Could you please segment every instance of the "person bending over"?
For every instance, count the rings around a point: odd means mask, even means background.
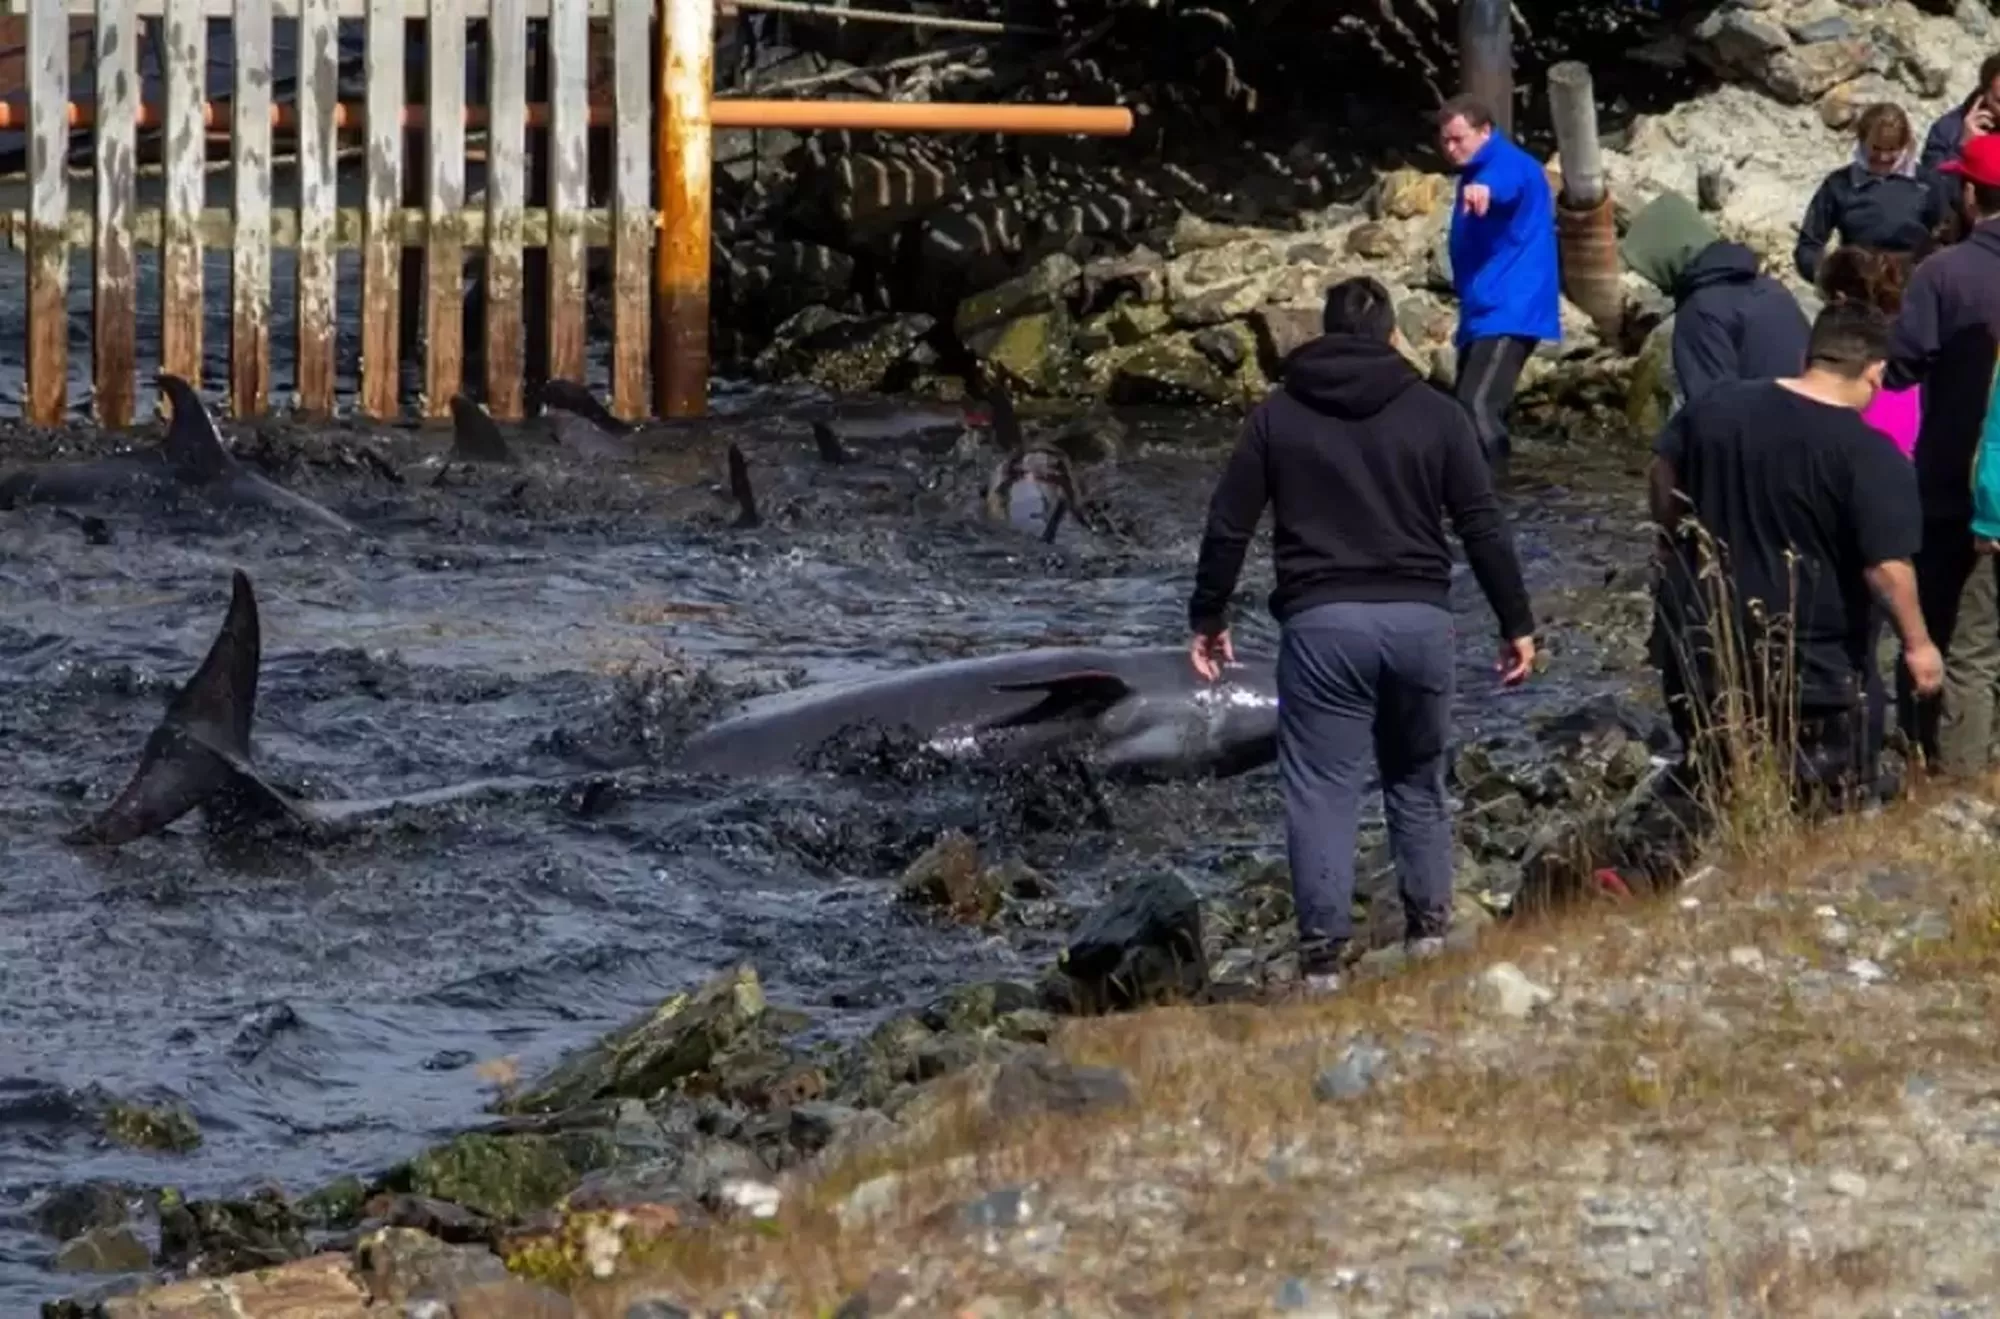
[[[1870,745],[1863,696],[1871,602],[1879,601],[1899,637],[1913,686],[1926,695],[1941,686],[1943,664],[1918,607],[1912,559],[1922,538],[1922,517],[1913,467],[1859,416],[1882,384],[1889,322],[1871,306],[1838,301],[1823,310],[1812,326],[1805,372],[1795,378],[1722,384],[1672,418],[1657,440],[1649,484],[1651,513],[1662,533],[1653,659],[1691,770],[1725,796],[1738,753],[1758,750],[1726,738],[1768,739],[1799,798],[1841,807],[1873,786],[1879,748]]]
[[[1213,493],[1188,610],[1193,666],[1210,681],[1233,659],[1227,616],[1249,542],[1267,504],[1272,505],[1276,585],[1268,606],[1282,627],[1278,662],[1279,764],[1303,974],[1311,992],[1335,991],[1352,924],[1357,815],[1371,760],[1380,774],[1405,919],[1405,947],[1417,957],[1440,950],[1451,916],[1454,841],[1445,781],[1455,655],[1447,513],[1501,628],[1501,679],[1510,686],[1527,678],[1535,658],[1534,622],[1516,554],[1473,428],[1463,408],[1424,379],[1394,345],[1396,314],[1385,286],[1363,276],[1328,289],[1321,335],[1288,358],[1280,386],[1253,411]]]

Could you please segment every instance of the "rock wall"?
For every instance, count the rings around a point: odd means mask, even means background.
[[[1261,396],[1281,356],[1314,331],[1322,289],[1348,274],[1373,273],[1398,293],[1404,335],[1420,365],[1449,380],[1454,314],[1444,244],[1452,186],[1430,154],[1426,117],[1450,60],[1438,37],[1450,24],[1333,28],[1349,74],[1305,111],[1295,68],[1267,48],[1304,35],[1280,22],[1281,5],[1257,19],[1227,17],[1234,43],[1211,39],[1202,55],[1164,38],[1136,92],[1128,63],[1134,35],[1217,19],[1141,18],[1122,10],[1070,43],[1084,51],[1061,70],[1016,78],[1015,91],[1036,100],[1120,100],[1140,111],[1133,142],[897,139],[858,134],[734,142],[717,253],[719,341],[726,360],[765,377],[810,379],[836,390],[899,390],[963,373],[968,352],[1021,396],[1242,406]],[[1751,0],[1668,11],[1657,21],[1614,16],[1599,31],[1558,41],[1575,6],[1523,6],[1534,35],[1519,42],[1520,136],[1552,162],[1542,75],[1552,58],[1583,57],[1595,70],[1619,225],[1666,188],[1702,197],[1724,235],[1747,243],[1806,297],[1790,265],[1797,222],[1817,181],[1848,157],[1851,125],[1863,104],[1882,98],[1904,105],[1919,132],[1970,90],[1993,23],[1979,0],[1938,15],[1901,0]],[[1566,305],[1564,343],[1543,345],[1524,380],[1524,404],[1569,417],[1651,424],[1664,389],[1662,344],[1642,352],[1646,334],[1669,310],[1659,292],[1628,275],[1627,334],[1604,345],[1580,311]],[[1168,77],[1200,79],[1216,57],[1232,63],[1236,92],[1154,94]],[[1383,69],[1395,91],[1364,112],[1354,100]],[[1251,69],[1282,86],[1282,105],[1253,87]],[[1327,105],[1344,103],[1357,117],[1334,133]],[[939,95],[993,95],[971,90],[940,83]]]

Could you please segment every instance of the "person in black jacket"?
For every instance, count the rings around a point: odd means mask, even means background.
[[[1960,180],[1941,171],[1941,165],[1958,158],[1966,142],[2000,128],[2000,52],[1988,56],[1979,67],[1977,88],[1956,107],[1940,116],[1929,129],[1918,162],[1918,175],[1937,191],[1943,207],[1948,210],[1960,194]]]
[[[1279,754],[1293,890],[1307,987],[1316,993],[1339,988],[1338,965],[1351,938],[1357,810],[1371,755],[1380,774],[1406,921],[1406,948],[1418,957],[1439,951],[1451,917],[1452,831],[1445,779],[1455,657],[1447,512],[1501,628],[1501,681],[1511,685],[1527,678],[1535,658],[1534,622],[1515,552],[1473,424],[1462,405],[1430,385],[1394,346],[1395,310],[1383,284],[1361,276],[1328,289],[1322,334],[1288,358],[1281,386],[1253,411],[1212,497],[1189,606],[1192,664],[1210,681],[1233,659],[1227,615],[1247,548],[1267,503],[1273,505],[1275,587],[1268,604],[1282,631],[1278,662]]]
[[[1796,268],[1803,279],[1816,283],[1829,238],[1837,235],[1841,245],[1910,255],[1927,245],[1944,209],[1938,188],[1918,175],[1913,129],[1901,108],[1885,102],[1868,106],[1858,119],[1855,160],[1828,174],[1812,198],[1802,220],[1794,254]]]
[[[1796,299],[1779,281],[1762,272],[1756,254],[1742,244],[1723,241],[1686,196],[1668,191],[1643,208],[1634,218],[1619,247],[1627,265],[1676,300],[1671,357],[1681,399],[1689,406],[1718,384],[1737,379],[1791,377],[1804,369],[1809,325]]]

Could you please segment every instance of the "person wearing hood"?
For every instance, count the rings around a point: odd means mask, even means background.
[[[1929,627],[1946,653],[1946,679],[1941,703],[1916,710],[1919,742],[1934,765],[1949,777],[1972,778],[1994,768],[2000,726],[2000,562],[1991,551],[2000,540],[2000,407],[1996,407],[1996,361],[2000,361],[2000,135],[1979,135],[1939,169],[1958,184],[1973,229],[1962,241],[1931,253],[1911,273],[1894,327],[1885,385],[1893,390],[1922,385],[1922,410],[1914,456],[1924,518],[1922,545],[1916,560],[1919,595]]]
[[[1939,190],[1918,176],[1914,134],[1906,114],[1891,102],[1871,104],[1858,118],[1854,160],[1827,175],[1809,203],[1800,227],[1794,255],[1797,272],[1808,282],[1816,284],[1829,237],[1837,236],[1841,245],[1906,255],[1926,247],[1943,212]]]
[[[1362,276],[1333,285],[1326,294],[1322,334],[1288,358],[1280,386],[1253,411],[1212,495],[1188,610],[1192,663],[1211,682],[1234,660],[1227,617],[1249,543],[1267,504],[1272,506],[1275,585],[1268,607],[1282,627],[1278,664],[1279,762],[1303,973],[1312,992],[1336,990],[1344,950],[1351,939],[1357,815],[1371,760],[1379,773],[1405,915],[1405,948],[1418,957],[1440,950],[1451,915],[1453,848],[1445,769],[1456,662],[1446,515],[1500,626],[1500,677],[1509,686],[1527,678],[1535,659],[1534,621],[1517,557],[1476,432],[1463,407],[1424,378],[1396,347],[1395,307],[1381,282]]]
[[[1682,405],[1691,405],[1718,384],[1737,379],[1772,379],[1797,375],[1804,370],[1810,326],[1796,299],[1779,281],[1762,271],[1756,254],[1743,244],[1723,241],[1685,195],[1668,191],[1643,208],[1634,218],[1619,247],[1625,264],[1675,300],[1671,355]]]

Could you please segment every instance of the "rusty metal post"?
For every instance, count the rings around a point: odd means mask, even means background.
[[[1500,128],[1511,137],[1514,85],[1511,22],[1511,0],[1459,0],[1459,48],[1462,90],[1477,96],[1489,106]]]
[[[1549,72],[1549,93],[1563,180],[1556,211],[1563,294],[1588,315],[1603,335],[1616,337],[1623,323],[1623,298],[1613,203],[1605,183],[1593,84],[1589,69],[1579,61],[1565,61],[1554,66]]]
[[[657,132],[657,182],[660,231],[656,248],[655,328],[653,338],[655,407],[661,417],[694,417],[706,412],[709,357],[709,302],[712,147],[710,104],[712,93],[714,0],[661,0],[659,15],[660,90]]]

